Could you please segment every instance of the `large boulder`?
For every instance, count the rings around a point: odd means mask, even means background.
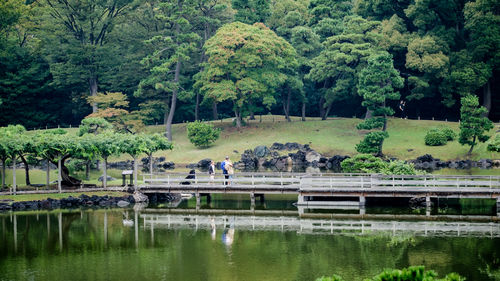
[[[304,146],[300,144],[293,142],[295,143],[291,143],[289,142],[284,144],[284,148],[288,150],[299,150],[303,148]]]
[[[112,181],[117,179],[110,176],[107,176],[107,182]],[[105,175],[103,175],[99,177],[98,180],[99,182],[103,182],[104,176]]]
[[[207,168],[209,167],[212,160],[208,158],[201,160],[197,163],[198,167],[203,168]]]
[[[263,158],[271,154],[270,150],[266,147],[268,146],[256,146],[253,152],[255,156],[259,158]]]
[[[148,202],[149,200],[147,196],[138,191],[135,191],[133,195],[134,201],[134,202],[139,203]]]
[[[313,150],[306,152],[305,157],[305,158],[308,163],[319,162],[322,156],[317,152]]]
[[[273,145],[271,147],[272,150],[284,150],[285,148],[284,144],[278,143],[273,143]]]

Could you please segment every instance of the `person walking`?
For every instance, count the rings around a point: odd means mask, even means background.
[[[229,184],[230,185],[232,184],[232,180],[234,175],[234,170],[232,161],[228,158],[230,157],[226,157],[225,165],[225,169],[226,169],[228,174]]]
[[[215,165],[214,161],[211,161],[209,167],[208,172],[210,179],[210,183],[214,184],[215,172]]]
[[[398,107],[401,112],[401,119],[405,119],[405,115],[404,110],[405,110],[406,102],[403,100],[401,100],[399,105]]]
[[[229,184],[228,183],[228,181],[227,181],[229,177],[228,172],[226,166],[226,162],[229,161],[229,156],[226,156],[224,161],[221,164],[221,168],[225,179],[224,184],[225,185]]]

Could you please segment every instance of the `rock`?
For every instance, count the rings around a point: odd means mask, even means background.
[[[299,150],[303,148],[304,146],[300,144],[296,143],[285,143],[284,146],[285,149],[290,150]]]
[[[112,181],[117,179],[110,176],[107,176],[107,182]],[[100,182],[102,182],[104,178],[104,175],[103,175],[99,177],[98,180]]]
[[[149,200],[147,196],[138,191],[135,191],[133,195],[134,201],[134,202],[139,203],[144,202],[148,202],[148,200]]]
[[[167,162],[160,164],[159,167],[165,169],[174,169],[175,167],[175,163],[173,162]]]
[[[492,164],[497,167],[500,166],[500,160],[492,160]]]
[[[313,150],[310,151],[309,151],[305,154],[305,158],[307,162],[311,163],[315,161],[317,162],[321,159],[321,155],[317,152]]]
[[[337,171],[341,171],[341,162],[348,158],[350,158],[349,156],[335,155],[334,156],[328,159],[327,166],[325,166],[329,169],[331,169]]]
[[[284,150],[285,148],[284,144],[278,143],[273,143],[273,144],[270,149],[273,150]]]
[[[253,152],[256,157],[261,158],[265,157],[269,155],[270,155],[270,150],[265,146],[256,146]]]
[[[119,202],[118,200],[117,206],[119,207],[123,207],[121,208],[126,207],[129,205],[130,205],[130,203],[126,201],[122,200],[121,200]]]
[[[433,162],[434,160],[438,160],[440,159],[435,159],[429,154],[425,154],[425,155],[418,157],[417,157],[416,161],[421,162]]]
[[[200,160],[197,164],[198,167],[203,168],[207,168],[209,167],[212,160],[208,158],[206,159]]]

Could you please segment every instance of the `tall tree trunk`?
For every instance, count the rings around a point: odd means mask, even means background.
[[[26,184],[27,186],[31,185],[29,172],[29,168],[28,163],[26,159],[23,155],[20,155],[20,157],[23,163],[25,171],[25,178]]]
[[[97,95],[98,88],[97,79],[96,75],[94,74],[93,73],[89,79],[89,83],[90,95],[91,96],[93,97]],[[93,102],[95,103],[92,103],[92,112],[94,113],[98,111],[97,103]]]
[[[107,157],[104,157],[103,174],[104,175],[103,180],[103,188],[106,189],[107,187]]]
[[[487,110],[487,114],[486,112],[485,117],[487,117],[488,116],[491,109],[492,102],[491,97],[491,84],[490,82],[491,78],[490,78],[483,88],[483,105]]]
[[[291,122],[289,111],[290,107],[291,93],[291,89],[288,85],[287,87],[287,91],[286,100],[284,96],[283,99],[283,110],[285,115],[285,119],[289,122]]]
[[[58,159],[58,189],[59,193],[61,193],[62,187],[62,157]]]
[[[473,143],[470,148],[467,154],[468,155],[470,156],[475,145],[476,140],[476,136],[474,136],[473,139],[472,143]]]
[[[326,120],[330,112],[332,105],[333,104],[329,104],[326,109],[324,113],[324,116],[322,116],[322,120]]]
[[[213,101],[212,107],[213,113],[213,118],[214,120],[218,120],[218,116],[217,105],[216,101]]]
[[[6,159],[2,159],[2,180],[1,185],[2,189],[5,188],[6,182],[5,178],[6,176]]]
[[[167,137],[169,141],[172,141],[172,133],[171,128],[172,130],[172,123],[176,107],[178,89],[176,84],[173,89],[172,94],[171,103],[168,116],[166,125]],[[176,64],[175,72],[174,77],[174,83],[177,84],[179,80],[181,64],[180,59],[179,59]]]
[[[14,195],[16,194],[16,190],[17,186],[16,181],[16,157],[13,157],[13,185],[13,191]]]
[[[239,131],[241,128],[241,114],[239,108],[236,108],[234,112],[235,112],[236,122],[236,126]]]
[[[249,110],[250,116],[249,120],[255,120],[254,111],[253,105],[253,101],[251,100],[249,100]],[[241,112],[240,113],[241,115]]]
[[[200,99],[200,95],[198,91],[196,94],[195,114],[195,120],[198,121],[199,119],[199,109]]]
[[[90,160],[88,160],[86,161],[85,176],[86,180],[89,180],[90,166]]]
[[[49,188],[50,182],[50,164],[49,159],[46,159],[47,166],[46,171],[46,187]]]
[[[306,111],[306,104],[305,99],[302,103],[302,115],[301,119],[302,121],[306,121],[306,115],[305,117],[306,113],[305,115]]]
[[[365,120],[368,119],[372,118],[372,110],[370,110],[367,108],[365,115]]]
[[[319,110],[320,116],[322,119],[325,114],[325,108],[324,106],[325,100],[323,96],[320,98],[319,105]]]
[[[383,155],[382,151],[383,145],[385,139],[382,139],[382,140],[379,145],[377,156],[382,157]],[[387,128],[387,115],[384,115],[384,121],[383,125],[382,132],[385,132]],[[384,103],[384,108],[385,106],[385,101]]]

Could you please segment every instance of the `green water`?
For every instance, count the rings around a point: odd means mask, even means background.
[[[271,213],[261,216],[238,214],[238,210],[248,212],[247,205],[236,199],[229,204],[216,200],[212,205],[224,209],[190,209],[191,202],[184,203],[177,209],[153,208],[142,209],[74,210],[0,213],[0,280],[241,280],[312,280],[323,275],[339,274],[347,280],[361,280],[375,275],[385,268],[398,268],[421,264],[442,274],[456,271],[470,280],[500,280],[500,227],[497,219],[476,221],[460,220],[440,221],[439,216],[413,221],[354,218],[347,220],[335,218],[324,219],[299,216],[286,200],[269,201],[264,208]],[[386,231],[371,231],[366,229],[378,224],[385,225],[404,225],[398,229]],[[438,225],[451,229],[423,234],[421,229]],[[485,227],[469,236],[459,229]],[[130,226],[124,225],[124,219],[138,222]],[[329,224],[340,225],[340,229],[330,230]],[[271,221],[262,228],[258,225],[267,221]],[[232,214],[228,207],[236,208]],[[411,230],[404,227],[416,226]],[[359,230],[351,230],[352,225]]]

